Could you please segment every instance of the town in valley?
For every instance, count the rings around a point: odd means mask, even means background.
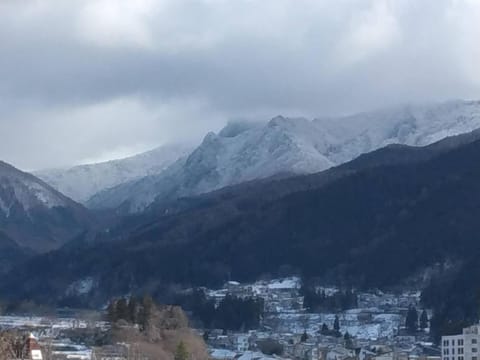
[[[191,311],[186,310],[186,316],[195,318],[189,324],[193,332],[206,343],[209,358],[219,360],[289,359],[302,360],[417,360],[476,360],[463,354],[459,340],[466,336],[465,342],[480,338],[478,325],[464,330],[464,335],[444,338],[437,346],[430,335],[431,310],[421,307],[420,290],[396,292],[343,290],[336,287],[316,287],[320,300],[315,306],[307,308],[301,279],[295,276],[281,279],[263,280],[247,284],[229,280],[221,289],[187,289],[182,291],[182,296],[189,296],[195,292],[201,292],[204,299],[218,309],[229,299],[252,301],[262,306],[261,311],[252,315],[256,318],[249,324],[226,320],[224,328],[206,327],[194,327],[199,323]],[[23,339],[26,359],[58,360],[63,359],[104,360],[137,359],[136,342],[124,339],[115,343],[107,339],[113,327],[138,327],[139,325],[121,318],[109,319],[109,308],[97,311],[58,310],[48,316],[20,315],[6,314],[0,317],[0,328],[3,333],[14,332],[18,339]],[[123,301],[128,305],[128,296],[116,302]],[[454,346],[456,340],[459,346]]]

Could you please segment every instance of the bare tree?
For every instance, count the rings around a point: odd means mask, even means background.
[[[21,358],[24,354],[23,344],[18,337],[18,335],[8,331],[4,331],[0,333],[0,360],[7,360],[13,358]]]

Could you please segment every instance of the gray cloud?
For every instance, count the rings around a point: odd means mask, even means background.
[[[206,131],[219,129],[228,119],[240,117],[266,118],[277,114],[314,116],[358,111],[400,103],[480,97],[480,27],[480,5],[477,1],[433,0],[418,1],[360,0],[319,1],[307,0],[160,0],[10,1],[0,1],[0,130],[3,135],[0,150],[3,159],[26,169],[64,165],[119,156],[171,141],[198,140]]]

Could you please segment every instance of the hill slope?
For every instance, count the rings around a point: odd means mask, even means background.
[[[90,227],[93,221],[88,211],[83,207],[55,190],[41,180],[28,173],[23,172],[4,162],[0,162],[0,231],[7,238],[22,248],[27,248],[34,252],[44,252],[58,248]]]
[[[477,219],[480,213],[480,171],[476,164],[480,148],[479,132],[475,132],[422,148],[391,146],[363,156],[354,161],[318,174],[278,180],[252,182],[229,188],[191,200],[187,206],[158,209],[150,216],[120,230],[99,235],[96,241],[70,244],[58,251],[36,258],[4,280],[1,288],[19,297],[33,297],[45,301],[71,297],[64,290],[87,279],[92,284],[87,293],[77,295],[86,302],[102,301],[108,296],[161,288],[169,284],[198,285],[217,285],[228,279],[251,280],[265,273],[276,274],[281,268],[297,271],[308,277],[320,277],[324,282],[349,284],[359,287],[384,287],[395,285],[425,267],[449,261],[467,265],[480,249],[475,235],[480,229]],[[38,285],[48,289],[48,297],[43,297]],[[170,210],[170,215],[161,215]]]

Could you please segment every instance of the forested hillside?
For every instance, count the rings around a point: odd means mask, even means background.
[[[443,297],[447,303],[437,303],[432,296],[424,298],[447,318],[462,317],[468,319],[476,316],[477,298],[473,295],[480,287],[471,288],[472,279],[480,278],[480,267],[475,265],[480,246],[476,235],[480,230],[480,169],[477,165],[480,143],[471,137],[470,141],[457,141],[455,146],[437,146],[437,150],[400,147],[386,148],[336,170],[316,175],[241,186],[213,194],[174,214],[160,217],[155,221],[132,230],[130,236],[122,239],[100,238],[96,241],[71,244],[60,250],[35,259],[2,282],[17,297],[35,297],[41,301],[54,300],[53,293],[59,301],[69,302],[65,290],[72,282],[87,278],[93,279],[94,286],[85,294],[75,294],[75,302],[98,302],[111,295],[146,289],[154,289],[160,296],[171,284],[216,286],[230,278],[241,280],[252,280],[263,274],[275,275],[287,272],[298,272],[305,278],[317,278],[327,283],[344,284],[362,288],[395,286],[413,274],[438,264],[454,263],[456,271],[443,278],[442,291],[455,291],[457,298],[454,307],[448,305],[449,297]],[[272,188],[269,192],[257,198],[258,189]],[[427,290],[435,292],[433,284]]]

